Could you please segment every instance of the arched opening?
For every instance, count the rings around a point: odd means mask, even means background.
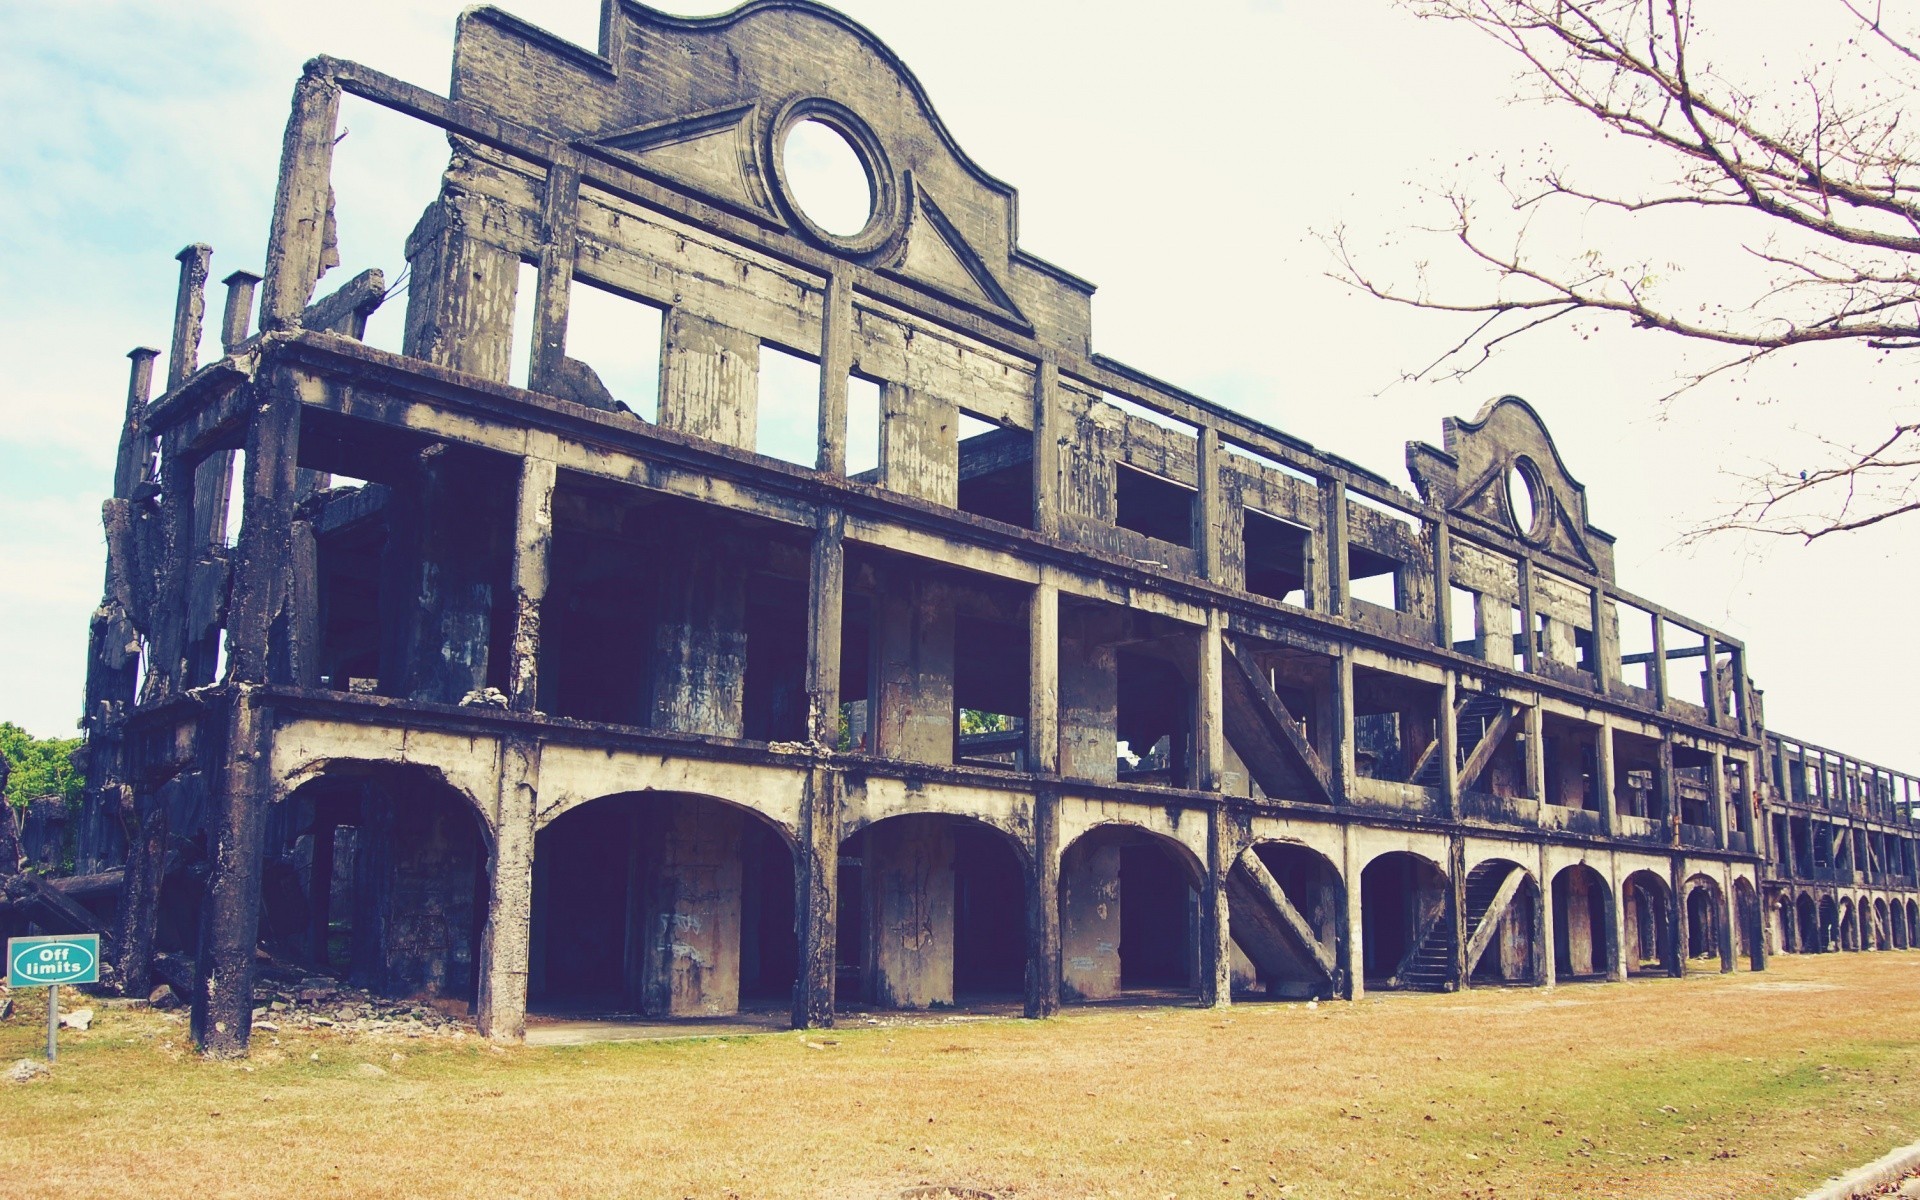
[[[1758,967],[1762,959],[1763,915],[1758,895],[1752,883],[1744,878],[1734,880],[1734,900],[1735,918],[1733,928],[1735,937],[1734,952],[1736,959],[1745,959],[1751,966]]]
[[[1853,902],[1850,897],[1839,901],[1837,913],[1837,946],[1844,951],[1855,951],[1859,949],[1858,933]]]
[[[1011,837],[978,821],[944,814],[907,814],[883,819],[851,835],[841,845],[838,931],[840,995],[879,1008],[916,1010],[1019,1000],[1024,986],[1027,945],[1026,877],[1024,861]]]
[[[1687,925],[1687,951],[1689,963],[1725,965],[1727,918],[1724,897],[1718,882],[1704,875],[1694,875],[1685,882],[1685,917]]]
[[[1667,882],[1652,871],[1633,872],[1623,883],[1622,920],[1627,970],[1630,975],[1671,974],[1676,964],[1672,930],[1671,890]]]
[[[1467,939],[1466,966],[1469,980],[1476,984],[1533,984],[1541,981],[1542,934],[1541,891],[1532,874],[1516,863],[1498,858],[1480,862],[1467,874],[1463,936]]]
[[[1909,948],[1913,948],[1920,940],[1920,902],[1909,900],[1906,904],[1906,924]]]
[[[297,788],[283,805],[284,853],[269,856],[263,879],[263,935],[270,945],[298,947],[311,966],[345,977],[355,986],[389,998],[446,1000],[472,1006],[477,994],[480,944],[489,900],[488,851],[484,827],[472,803],[431,768],[389,763],[340,763]]]
[[[1874,949],[1884,952],[1893,948],[1888,907],[1885,900],[1877,898],[1873,901],[1874,929]]]
[[[1905,917],[1905,904],[1897,899],[1889,906],[1889,930],[1893,949],[1904,950],[1909,948],[1909,932]]]
[[[1799,953],[1819,953],[1825,949],[1819,903],[1811,893],[1802,893],[1795,902],[1796,930],[1796,945]]]
[[[1200,865],[1189,850],[1170,839],[1132,826],[1110,825],[1095,828],[1075,840],[1063,854],[1060,872],[1061,971],[1063,998],[1069,1001],[1109,1000],[1128,994],[1144,997],[1195,994],[1200,984]]]
[[[1556,979],[1564,981],[1593,981],[1608,978],[1618,957],[1611,912],[1611,889],[1598,870],[1581,862],[1562,869],[1552,880]]]
[[[1445,990],[1452,981],[1453,933],[1448,916],[1448,878],[1431,860],[1410,852],[1398,851],[1381,855],[1368,863],[1361,876],[1365,986],[1372,990]]]
[[[1277,999],[1327,998],[1347,994],[1344,949],[1345,887],[1330,859],[1303,845],[1267,841],[1243,853],[1228,876],[1229,927],[1233,944],[1232,982],[1235,996]]]
[[[1821,897],[1818,907],[1816,940],[1814,944],[1819,952],[1832,952],[1838,950],[1841,945],[1840,908],[1833,896]]]
[[[1798,953],[1798,937],[1795,902],[1791,893],[1779,893],[1773,897],[1768,906],[1772,925],[1773,945],[1776,953]]]
[[[573,807],[538,832],[535,845],[529,978],[529,1009],[545,1015],[668,1018],[734,1016],[744,1011],[783,1014],[790,1006],[796,970],[795,903],[792,851],[786,839],[768,820],[730,803],[704,796],[644,792],[611,795]]]

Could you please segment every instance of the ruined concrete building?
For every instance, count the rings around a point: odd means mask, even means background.
[[[154,351],[138,350],[108,525],[109,584],[94,623],[86,718],[91,796],[81,867],[115,883],[91,908],[44,884],[37,921],[106,922],[122,987],[191,958],[196,1038],[217,1053],[246,1047],[257,945],[385,993],[467,999],[488,1035],[517,1038],[530,1010],[666,1017],[771,1009],[816,1026],[852,1005],[927,1009],[981,996],[1023,997],[1027,1014],[1120,997],[1354,997],[1367,990],[1563,982],[1763,964],[1766,952],[1915,940],[1914,780],[1766,734],[1741,643],[1618,587],[1612,545],[1534,409],[1509,396],[1406,451],[1413,491],[1090,350],[1091,284],[1019,248],[1014,194],[956,146],[907,67],[862,27],[807,0],[763,0],[702,20],[606,0],[598,50],[572,45],[492,8],[462,14],[446,97],[343,60],[312,60],[294,92],[263,274],[228,276],[219,360],[196,365],[209,251],[185,250],[168,377],[150,399]],[[343,93],[444,129],[453,147],[443,184],[409,238],[404,352],[360,340],[388,285],[373,271],[313,298],[338,256],[329,173]],[[867,213],[849,222],[812,209],[791,168],[792,138],[826,134],[866,175]],[[624,388],[568,335],[584,303],[624,305],[633,355],[658,353],[657,387]],[[806,453],[776,453],[773,432],[799,423]]]

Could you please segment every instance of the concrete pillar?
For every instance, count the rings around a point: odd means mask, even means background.
[[[1520,669],[1530,672],[1537,671],[1540,654],[1537,644],[1535,609],[1533,595],[1531,559],[1523,557],[1518,560],[1518,573],[1522,636],[1521,641]],[[1541,792],[1535,792],[1537,798],[1541,796]]]
[[[1466,957],[1468,937],[1466,928],[1467,918],[1465,850],[1464,837],[1458,833],[1449,836],[1447,861],[1445,865],[1447,875],[1446,920],[1450,923],[1453,933],[1452,955],[1449,971],[1451,981],[1456,989],[1464,990],[1470,986],[1470,966]]]
[[[1548,800],[1546,785],[1546,768],[1544,748],[1544,721],[1542,711],[1536,697],[1535,702],[1525,709],[1524,724],[1526,740],[1526,756],[1525,761],[1529,793],[1539,804],[1543,818]]]
[[[564,394],[561,383],[577,247],[577,221],[580,180],[579,169],[563,162],[550,165],[543,191],[542,236],[534,303],[530,361],[528,365],[528,388],[550,394]]]
[[[487,914],[479,948],[479,987],[475,1015],[482,1036],[507,1043],[523,1038],[529,978],[535,833],[534,826],[540,767],[539,743],[531,738],[509,737],[502,740],[494,823],[494,834],[488,873]]]
[[[1213,1007],[1225,1007],[1231,1004],[1234,945],[1231,938],[1229,894],[1227,876],[1238,850],[1222,804],[1217,802],[1208,812],[1208,850],[1206,875],[1201,890],[1200,990],[1202,1004]]]
[[[1354,841],[1352,826],[1343,826],[1343,873],[1347,903],[1346,973],[1349,984],[1349,1000],[1359,1000],[1365,993],[1365,963],[1362,877],[1364,864]]]
[[[297,325],[319,277],[339,260],[337,250],[330,243],[332,195],[330,176],[340,97],[339,85],[310,67],[297,84],[287,126],[284,130],[281,163],[266,253],[260,319],[263,331],[283,330]]]
[[[1062,754],[1061,707],[1061,676],[1062,666],[1059,592],[1053,583],[1044,580],[1035,586],[1028,599],[1029,668],[1027,769],[1032,773],[1059,774]]]
[[[848,381],[853,359],[852,342],[855,321],[852,278],[845,270],[836,270],[829,273],[823,304],[818,436],[816,468],[834,476],[845,476],[847,468],[847,419]]]
[[[1596,739],[1596,778],[1595,783],[1600,814],[1604,832],[1609,838],[1617,835],[1619,826],[1615,784],[1612,722],[1610,717],[1603,713]]]
[[[1538,854],[1538,870],[1535,876],[1537,883],[1538,909],[1535,915],[1534,947],[1535,953],[1535,983],[1550,988],[1555,985],[1555,972],[1557,960],[1557,938],[1553,916],[1550,869],[1547,844],[1541,843]]]
[[[693,798],[672,798],[659,802],[659,818],[646,853],[648,887],[641,968],[642,1006],[647,1015],[657,1017],[732,1015],[738,1011],[742,898],[741,834],[745,816],[740,811]]]
[[[803,808],[795,873],[796,896],[797,978],[792,1019],[795,1028],[829,1027],[833,1024],[837,956],[838,859],[841,836],[840,774],[818,765],[810,771]],[[844,591],[844,513],[829,509],[815,535],[810,559],[808,649],[806,684],[809,700],[809,739],[817,746],[833,746],[837,740]]]
[[[522,460],[517,500],[511,579],[513,633],[509,651],[508,694],[513,711],[527,713],[536,711],[538,702],[537,688],[542,609],[547,591],[553,526],[552,507],[558,468],[552,458],[529,455]],[[551,434],[535,434],[543,441],[551,440]]]
[[[1707,756],[1706,771],[1707,775],[1706,784],[1716,847],[1723,850],[1728,847],[1728,825],[1726,817],[1725,761],[1723,755],[1716,750],[1710,750]]]
[[[1460,815],[1458,729],[1455,714],[1457,699],[1457,676],[1449,669],[1444,675],[1436,730],[1438,743],[1435,753],[1440,756],[1442,765],[1441,786],[1444,811],[1449,817],[1457,819]]]
[[[1690,952],[1686,906],[1684,891],[1685,877],[1684,859],[1676,854],[1670,861],[1669,926],[1669,940],[1673,953],[1673,963],[1670,973],[1676,977],[1684,977]]]
[[[1331,766],[1333,778],[1333,798],[1336,805],[1351,802],[1351,787],[1357,773],[1355,752],[1356,743],[1353,664],[1350,656],[1342,651],[1335,660],[1333,696],[1334,706],[1334,730],[1336,741],[1334,760]]]
[[[1116,843],[1084,837],[1068,849],[1060,865],[1059,920],[1060,924],[1061,990],[1071,1000],[1103,1000],[1119,995],[1121,983],[1120,958],[1121,919],[1120,848]]]
[[[266,827],[265,814],[272,741],[272,717],[257,706],[252,684],[241,684],[211,708],[207,720],[225,722],[224,752],[216,769],[210,825],[212,865],[202,902],[190,1027],[197,1048],[214,1057],[244,1056],[250,1041],[255,957],[260,919]]]
[[[1033,415],[1033,528],[1044,536],[1058,536],[1060,522],[1060,438],[1056,422],[1058,398],[1058,366],[1052,358],[1044,355],[1034,368]]]
[[[1322,518],[1323,528],[1321,570],[1315,574],[1315,608],[1333,615],[1342,615],[1347,611],[1348,569],[1347,556],[1348,538],[1347,503],[1344,483],[1336,479],[1321,479],[1319,488],[1322,504]]]
[[[1057,1011],[1061,996],[1061,951],[1062,947],[1058,792],[1050,787],[1040,787],[1035,796],[1032,855],[1027,874],[1028,891],[1027,904],[1028,942],[1026,976],[1025,1015],[1031,1018],[1049,1017]]]
[[[955,904],[954,843],[951,824],[944,818],[917,814],[884,821],[867,830],[864,860],[868,894],[869,977],[873,1003],[889,1008],[922,1009],[954,1003]]]

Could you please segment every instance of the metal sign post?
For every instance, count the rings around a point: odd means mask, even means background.
[[[99,978],[99,936],[95,934],[9,938],[7,950],[8,984],[12,987],[44,986],[48,988],[47,1058],[50,1062],[56,1059],[60,984],[95,984]]]

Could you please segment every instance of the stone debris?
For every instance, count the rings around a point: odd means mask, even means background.
[[[50,1076],[52,1072],[51,1068],[47,1063],[30,1059],[22,1059],[13,1064],[5,1073],[6,1082],[18,1084],[26,1083]]]
[[[434,1007],[413,1001],[384,999],[334,978],[320,975],[292,975],[283,980],[263,979],[254,991],[253,1029],[270,1032],[324,1029],[339,1033],[387,1035],[415,1038],[429,1037],[459,1039],[475,1034],[472,1022],[451,1016]]]
[[[181,1001],[170,985],[162,984],[153,989],[149,994],[148,999],[149,1006],[157,1010],[169,1010],[180,1006]]]
[[[70,1029],[83,1032],[89,1029],[94,1017],[94,1010],[88,1007],[61,1014],[58,1022],[62,1028]]]

